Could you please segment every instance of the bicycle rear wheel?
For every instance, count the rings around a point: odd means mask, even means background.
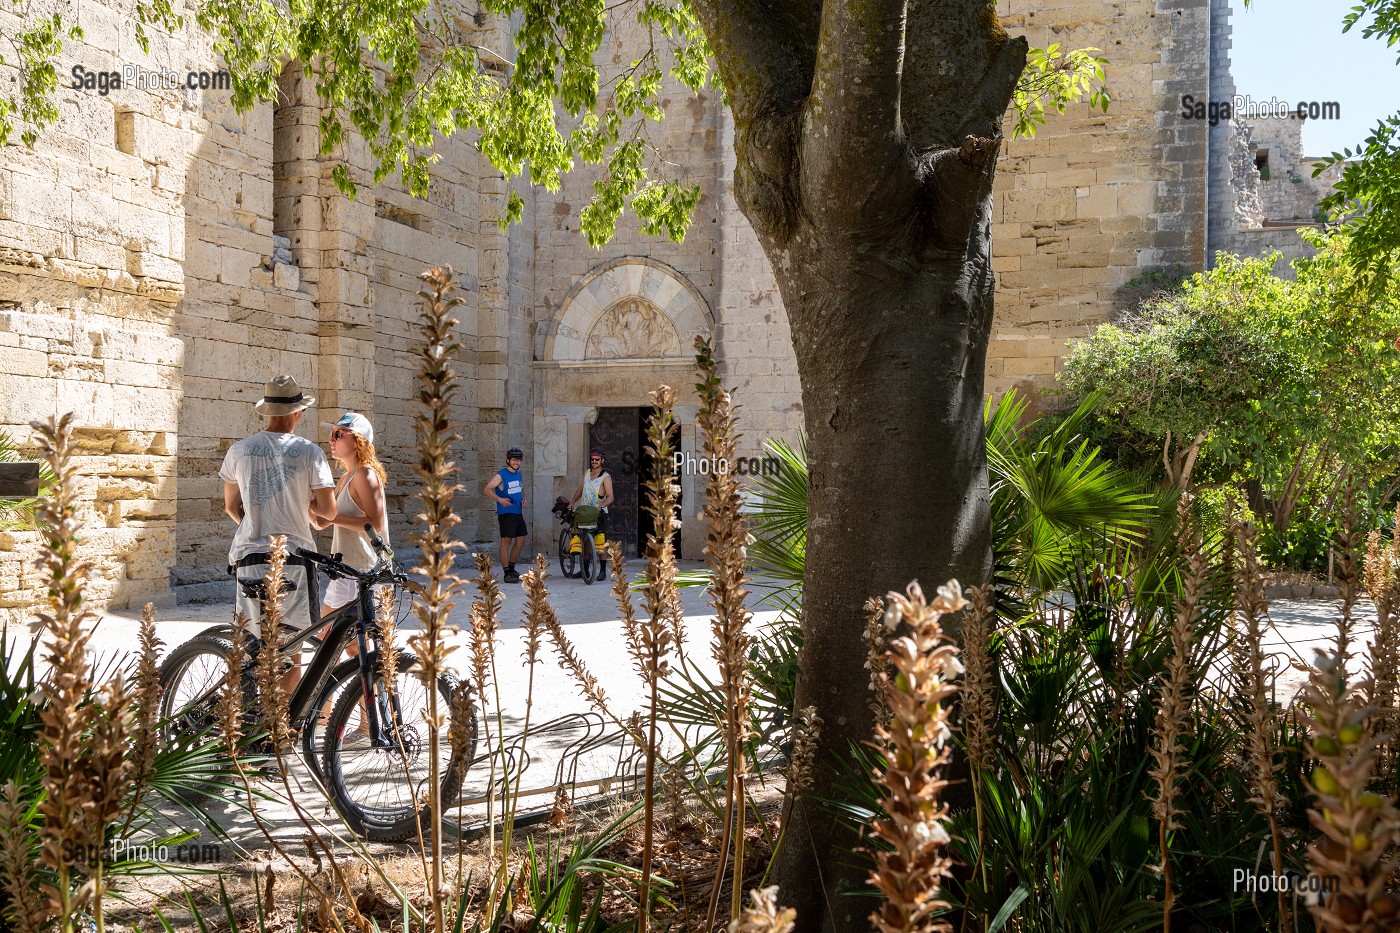
[[[559,561],[562,575],[566,578],[576,578],[579,574],[579,555],[572,553],[570,548],[572,535],[572,529],[565,526],[560,532],[559,543]]]
[[[228,672],[233,645],[229,639],[216,635],[200,635],[176,647],[167,657],[159,669],[158,678],[161,692],[158,709],[161,739],[168,744],[187,747],[217,738],[218,704]]]
[[[159,669],[158,737],[162,748],[177,756],[171,772],[171,787],[174,793],[194,803],[221,796],[235,784],[231,763],[220,753],[213,760],[202,750],[211,744],[223,745],[218,709],[228,671],[233,645],[229,638],[212,634],[202,634],[176,647],[167,657]],[[244,677],[242,683],[245,719],[250,719],[255,693],[251,679]]]
[[[421,830],[426,833],[431,825],[426,804],[431,770],[430,745],[432,730],[428,723],[426,687],[415,672],[417,658],[402,652],[392,691],[386,690],[375,656],[374,701],[380,714],[382,740],[378,748],[371,741],[362,691],[352,687],[341,692],[325,729],[323,770],[336,808],[351,830],[371,841],[393,842],[411,839]],[[440,803],[444,813],[458,802],[466,773],[475,754],[478,732],[475,705],[469,701],[470,719],[455,726],[460,732],[460,745],[454,754],[452,709],[459,692],[471,689],[446,673],[437,677],[438,711],[443,718],[437,730]]]

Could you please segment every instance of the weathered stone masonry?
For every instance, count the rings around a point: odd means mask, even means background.
[[[801,422],[800,394],[785,317],[771,271],[733,197],[733,125],[716,94],[668,90],[668,119],[648,130],[676,176],[699,182],[703,199],[683,245],[643,237],[629,217],[604,249],[590,251],[576,228],[598,170],[581,168],[555,194],[525,190],[525,222],[503,234],[496,227],[507,186],[465,139],[443,148],[429,198],[415,201],[394,183],[372,186],[365,149],[351,143],[343,154],[362,190],[353,202],[339,194],[319,150],[319,104],[305,78],[290,72],[281,78],[282,100],[236,115],[225,91],[58,90],[59,120],[30,152],[16,143],[0,152],[0,428],[23,441],[30,420],[72,410],[78,427],[89,554],[100,566],[95,601],[119,607],[227,592],[224,563],[232,527],[224,514],[217,468],[230,443],[260,427],[252,408],[267,377],[289,371],[319,397],[301,432],[323,443],[322,423],[351,408],[371,417],[388,471],[392,533],[403,543],[414,511],[411,447],[419,273],[430,264],[451,263],[464,287],[458,353],[462,534],[470,540],[495,540],[494,512],[478,491],[511,444],[526,448],[534,544],[552,552],[551,500],[577,485],[592,423],[608,408],[644,406],[659,380],[682,388],[682,446],[696,450],[689,342],[697,332],[712,336],[744,412],[741,455],[756,455],[768,437],[794,438]],[[1107,115],[1076,107],[1028,140],[1008,140],[998,175],[993,240],[999,311],[988,363],[988,390],[1041,386],[1054,374],[1066,342],[1106,317],[1116,289],[1146,267],[1207,262],[1207,217],[1222,201],[1210,193],[1229,157],[1212,155],[1206,125],[1177,116],[1179,95],[1206,91],[1228,63],[1223,0],[1011,1],[1000,9],[1009,30],[1024,32],[1034,45],[1098,46],[1112,63],[1113,106]],[[219,69],[207,37],[153,35],[149,56],[133,40],[128,0],[77,4],[84,39],[66,45],[58,69]],[[34,533],[0,533],[0,616],[18,616],[35,595]],[[684,548],[697,556],[702,535],[696,480],[684,479]],[[611,32],[600,58],[625,68],[642,40],[635,24]],[[476,26],[465,18],[469,42],[502,46],[500,25]],[[0,29],[16,28],[16,14],[4,9]]]

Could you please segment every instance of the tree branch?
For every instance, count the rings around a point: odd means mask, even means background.
[[[900,93],[904,57],[907,0],[824,0],[813,87],[804,108],[801,145],[805,189],[827,190],[831,185],[865,181],[867,185],[881,183],[889,167],[905,158],[906,149],[900,117]],[[850,171],[857,164],[864,168],[857,176]]]
[[[917,151],[961,146],[967,135],[988,138],[999,136],[1002,120],[1024,67],[1028,46],[1023,38],[1010,38],[997,18],[995,0],[909,0],[907,53],[902,85],[903,105],[902,115],[911,143]]]
[[[808,95],[816,57],[818,14],[813,4],[799,0],[692,0],[692,8],[708,39],[729,97],[737,135],[743,135],[756,115],[766,108],[794,105]]]

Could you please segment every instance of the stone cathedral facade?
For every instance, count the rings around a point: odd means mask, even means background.
[[[394,182],[371,186],[365,152],[352,144],[343,154],[362,187],[355,201],[339,194],[319,153],[319,106],[309,81],[284,73],[279,102],[236,114],[224,89],[71,88],[70,73],[141,69],[218,72],[211,42],[197,33],[154,37],[148,55],[134,41],[130,0],[85,0],[65,8],[84,30],[60,55],[59,120],[31,150],[13,142],[0,152],[0,429],[25,442],[30,420],[75,412],[90,556],[98,563],[97,601],[117,608],[227,594],[226,555],[233,528],[224,513],[218,467],[230,443],[260,428],[252,406],[272,374],[290,372],[319,398],[300,433],[324,443],[324,423],[351,409],[371,417],[385,464],[393,535],[403,543],[415,508],[412,448],[418,275],[427,265],[451,264],[467,300],[458,310],[463,538],[494,542],[492,510],[479,491],[511,445],[525,448],[532,546],[553,554],[550,503],[576,487],[591,443],[605,446],[624,504],[648,469],[637,432],[656,384],[690,387],[692,336],[710,335],[743,410],[743,455],[759,455],[766,438],[795,438],[802,422],[800,394],[783,308],[766,260],[732,197],[733,126],[716,93],[669,92],[666,120],[650,131],[678,177],[699,181],[703,196],[684,244],[642,237],[625,218],[611,244],[592,251],[577,229],[596,171],[577,170],[557,194],[524,189],[525,221],[502,233],[497,226],[508,186],[465,138],[444,147],[427,200],[413,200]],[[998,6],[1008,29],[1039,46],[1098,47],[1111,62],[1112,105],[1107,115],[1077,107],[1030,139],[1007,140],[998,170],[994,243],[998,317],[987,370],[989,392],[1051,381],[1066,342],[1109,316],[1117,288],[1144,270],[1179,263],[1199,269],[1239,225],[1232,192],[1229,127],[1180,117],[1181,94],[1229,99],[1226,0],[1010,0]],[[0,615],[16,615],[36,593],[35,534],[0,531]],[[699,481],[686,475],[683,485],[683,555],[700,556]],[[605,63],[625,67],[642,37],[620,22],[600,54]],[[696,452],[695,399],[687,393],[679,410],[681,448]],[[473,43],[505,48],[500,25],[466,19]],[[0,32],[18,28],[16,13],[0,9]],[[635,547],[638,519],[628,514],[623,535]]]

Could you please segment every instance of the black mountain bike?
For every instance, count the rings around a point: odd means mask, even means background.
[[[346,577],[357,580],[357,599],[285,638],[276,651],[286,659],[327,624],[330,632],[319,643],[288,703],[293,730],[299,735],[300,754],[352,831],[372,841],[401,841],[427,830],[430,731],[425,683],[416,674],[417,658],[409,652],[400,650],[393,684],[384,679],[379,661],[382,634],[374,611],[373,590],[379,585],[405,586],[408,579],[393,567],[392,554],[367,525],[380,562],[369,571],[361,572],[344,563],[339,554],[329,556],[298,548],[296,557],[322,567],[332,579]],[[189,747],[206,742],[217,732],[218,704],[233,648],[233,626],[211,627],[172,651],[160,668],[162,736],[167,743]],[[440,799],[444,811],[459,800],[466,772],[475,755],[478,733],[475,705],[468,701],[472,721],[465,725],[465,752],[453,757],[450,736],[452,715],[459,692],[471,688],[442,672],[438,677]],[[248,634],[242,678],[245,711],[258,709],[254,670],[263,643]],[[265,598],[265,585],[260,581],[239,581],[253,597]],[[342,652],[353,642],[358,654],[341,661]]]

